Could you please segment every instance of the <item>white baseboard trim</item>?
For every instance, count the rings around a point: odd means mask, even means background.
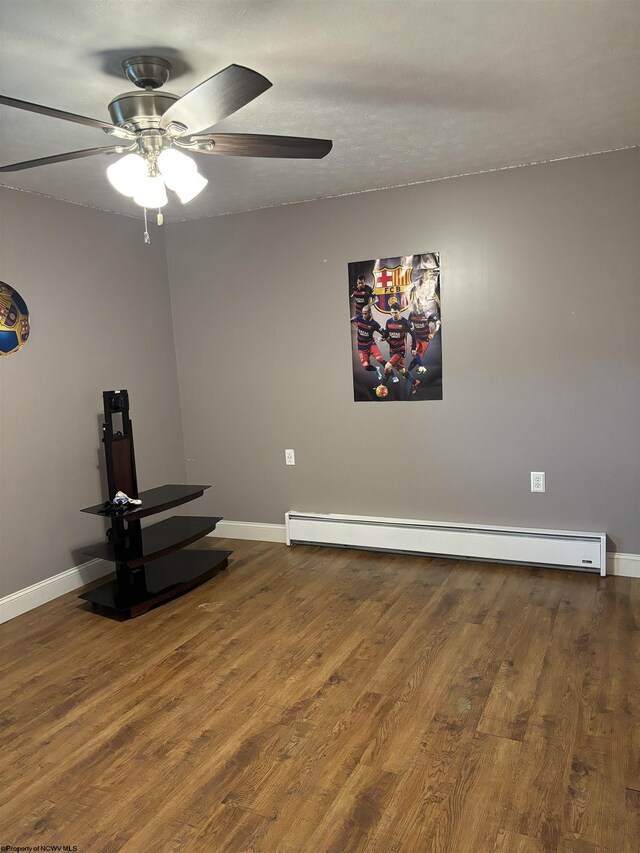
[[[94,559],[4,597],[0,601],[0,624],[10,620],[58,597],[81,587],[113,571],[113,565],[98,559]]]
[[[286,543],[285,524],[254,523],[252,522],[232,521],[223,520],[217,524],[216,529],[211,533],[207,535],[210,537],[229,538]]]
[[[608,574],[634,578],[640,578],[640,554],[609,553],[607,557],[607,570]]]

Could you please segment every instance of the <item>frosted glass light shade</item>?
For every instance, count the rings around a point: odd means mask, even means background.
[[[147,165],[143,157],[134,153],[130,153],[109,166],[106,171],[108,179],[112,186],[119,192],[128,197],[134,197],[139,187],[147,176]]]
[[[139,183],[135,194],[133,198],[135,203],[143,207],[150,208],[159,208],[167,204],[168,200],[164,182],[160,175],[154,177],[146,176],[143,181]]]
[[[186,204],[198,195],[208,184],[208,180],[204,178],[197,170],[189,175],[185,175],[178,186],[175,187],[175,191],[182,203]]]
[[[169,148],[160,152],[157,161],[159,173],[151,177],[148,173],[150,166],[142,155],[133,153],[126,155],[107,168],[107,175],[110,182],[117,191],[133,199],[136,204],[150,209],[159,208],[168,203],[166,188],[174,190],[182,203],[186,204],[194,198],[207,186],[208,182],[198,171],[196,164],[191,158],[173,148]]]
[[[176,191],[186,182],[191,175],[197,172],[197,168],[195,162],[190,158],[181,152],[172,148],[162,150],[158,157],[158,167],[166,184],[169,189]]]

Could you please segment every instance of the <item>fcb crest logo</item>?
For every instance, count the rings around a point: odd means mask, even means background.
[[[401,312],[408,306],[408,290],[411,284],[411,268],[400,266],[392,268],[384,267],[373,271],[374,283],[373,291],[377,299],[376,308],[383,313],[390,313],[391,309],[397,303]]]

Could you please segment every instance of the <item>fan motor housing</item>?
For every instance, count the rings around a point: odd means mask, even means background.
[[[173,103],[178,100],[178,96],[168,92],[160,92],[148,90],[142,90],[125,93],[116,97],[109,103],[108,108],[112,121],[116,125],[134,131],[157,127],[162,116]]]

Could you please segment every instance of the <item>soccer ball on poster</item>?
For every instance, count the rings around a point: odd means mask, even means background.
[[[352,332],[352,365],[355,402],[374,401],[378,402],[442,400],[441,291],[440,252],[428,252],[413,255],[373,259],[348,263],[348,274],[350,324]]]
[[[0,356],[10,355],[20,350],[28,339],[30,332],[30,322],[28,309],[24,300],[16,290],[0,280]]]

